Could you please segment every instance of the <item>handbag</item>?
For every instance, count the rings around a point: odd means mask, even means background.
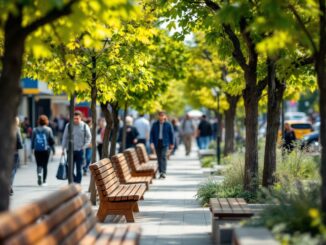
[[[58,180],[67,180],[68,176],[68,170],[67,161],[65,155],[62,155],[60,159],[60,160],[57,172],[56,177]]]

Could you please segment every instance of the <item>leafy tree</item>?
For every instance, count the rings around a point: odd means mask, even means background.
[[[245,165],[245,173],[244,188],[249,191],[256,192],[258,185],[258,154],[257,150],[258,144],[257,138],[258,126],[258,102],[265,87],[267,82],[266,78],[257,72],[260,64],[264,65],[264,62],[259,61],[256,45],[261,35],[254,30],[248,29],[256,13],[255,11],[250,11],[250,7],[254,3],[242,1],[231,2],[205,0],[197,2],[181,1],[159,1],[159,5],[164,7],[164,15],[174,19],[178,19],[178,23],[183,29],[181,37],[192,30],[197,28],[206,32],[206,38],[211,41],[218,40],[224,42],[221,46],[225,51],[232,50],[232,56],[243,71],[245,83],[245,87],[242,94],[243,96],[246,114],[246,142]]]
[[[189,98],[196,103],[204,106],[216,112],[220,122],[223,122],[220,115],[222,111],[225,116],[225,143],[224,154],[226,155],[234,151],[234,140],[235,136],[234,127],[236,112],[236,106],[243,88],[242,75],[241,71],[237,67],[232,64],[231,60],[218,54],[216,48],[214,49],[202,40],[197,38],[197,45],[189,50],[193,56],[189,65],[188,89],[190,94]],[[220,111],[217,111],[217,95],[221,100],[220,107]],[[220,90],[221,96],[216,93],[216,89]],[[221,123],[220,124],[219,132],[221,132]]]
[[[115,10],[130,8],[133,4],[128,1],[109,1],[103,0],[97,1],[93,0],[89,1],[68,0],[50,1],[16,1],[6,1],[2,3],[0,7],[1,11],[0,20],[1,53],[2,57],[1,68],[0,85],[2,93],[1,99],[4,106],[0,106],[0,113],[5,117],[0,127],[0,135],[6,139],[6,143],[1,147],[0,154],[1,164],[0,185],[4,187],[0,191],[0,210],[7,210],[9,203],[9,185],[9,174],[12,164],[11,154],[13,151],[15,137],[14,132],[14,119],[17,113],[17,108],[21,94],[20,83],[20,79],[23,63],[23,57],[25,46],[33,49],[35,55],[42,55],[42,46],[38,40],[40,35],[39,31],[43,26],[45,30],[50,28],[49,24],[65,16],[71,15],[63,20],[66,27],[66,33],[75,30],[79,30],[87,20],[86,16],[88,11],[94,10],[100,18],[109,19],[113,16],[110,10],[117,9]]]
[[[23,57],[26,39],[30,35],[40,27],[46,24],[54,21],[63,16],[68,15],[72,12],[73,5],[78,2],[74,0],[69,1],[50,1],[43,5],[40,1],[7,1],[1,4],[0,9],[0,37],[2,37],[1,43],[2,51],[0,83],[1,92],[0,101],[0,112],[3,118],[0,128],[0,134],[3,139],[6,139],[6,143],[1,145],[0,154],[0,160],[1,164],[0,171],[0,184],[2,187],[0,190],[0,211],[7,210],[9,205],[9,178],[12,165],[12,157],[14,148],[15,136],[15,127],[14,119],[17,114],[17,110],[21,94],[20,81],[21,72],[23,64]]]
[[[265,0],[262,5],[268,16],[260,16],[259,23],[262,28],[266,27],[273,28],[275,31],[268,37],[263,40],[260,45],[272,53],[277,52],[286,45],[299,48],[304,50],[307,56],[301,63],[313,63],[320,92],[319,106],[320,110],[321,126],[321,140],[322,150],[321,165],[322,187],[321,193],[322,207],[323,212],[326,213],[326,136],[325,132],[326,118],[326,68],[326,4],[325,0],[311,1],[277,1]],[[323,220],[326,221],[326,215]]]

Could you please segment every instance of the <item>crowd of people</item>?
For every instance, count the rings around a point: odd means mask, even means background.
[[[131,116],[127,116],[125,120],[126,125],[125,132],[125,140],[123,143],[123,126],[120,119],[120,129],[118,135],[117,142],[119,146],[117,149],[120,152],[127,148],[134,147],[138,143],[144,143],[148,152],[156,153],[158,160],[160,177],[165,179],[166,173],[166,162],[168,157],[174,154],[180,143],[184,143],[186,150],[186,156],[191,153],[192,143],[195,138],[199,149],[207,149],[210,140],[214,138],[213,127],[204,115],[199,122],[192,119],[189,115],[185,115],[184,119],[180,121],[176,118],[169,119],[164,112],[159,112],[157,121],[150,121],[144,114],[140,114],[138,118],[134,120]],[[27,152],[33,153],[36,164],[37,181],[38,185],[47,186],[47,168],[51,152],[55,153],[55,145],[62,145],[62,154],[66,154],[68,147],[68,131],[69,119],[61,115],[50,121],[47,116],[41,115],[38,119],[36,128],[32,128],[29,120],[26,116],[20,124],[17,117],[17,149],[14,158],[14,165],[12,173],[12,184],[20,161],[18,151],[24,147]],[[82,175],[87,175],[88,167],[91,162],[92,151],[91,140],[91,134],[92,122],[91,118],[84,118],[80,111],[75,111],[73,128],[74,136],[74,150],[73,154],[75,170],[74,173],[74,182],[81,183]],[[103,143],[105,132],[106,122],[104,118],[100,118],[98,122],[96,138],[97,155],[102,157]],[[32,154],[29,154],[29,159],[32,160]]]

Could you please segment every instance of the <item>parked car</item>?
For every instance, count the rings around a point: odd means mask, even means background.
[[[310,152],[319,151],[320,146],[319,141],[320,134],[319,131],[315,131],[315,132],[305,135],[302,139],[301,145],[301,149],[305,149]]]
[[[286,123],[289,123],[291,127],[292,128],[293,128],[297,141],[298,140],[302,139],[304,136],[305,135],[309,134],[309,133],[313,132],[313,128],[311,123],[306,121],[286,121]]]
[[[311,123],[306,121],[285,121],[285,123],[289,123],[292,129],[293,129],[297,140],[301,140],[304,136],[313,132],[314,131]],[[282,135],[281,129],[280,131],[279,129],[278,136],[278,143],[281,143]]]

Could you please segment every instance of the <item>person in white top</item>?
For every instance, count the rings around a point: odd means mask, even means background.
[[[188,156],[190,154],[192,145],[192,139],[194,135],[195,131],[195,127],[193,122],[189,115],[187,113],[182,123],[180,128],[181,134],[183,138],[184,146],[185,144],[186,154]]]
[[[146,147],[149,139],[150,131],[150,124],[148,120],[144,117],[144,114],[140,114],[139,118],[134,122],[134,126],[137,130],[139,134],[137,138],[138,138],[138,143],[142,143],[145,144]]]

